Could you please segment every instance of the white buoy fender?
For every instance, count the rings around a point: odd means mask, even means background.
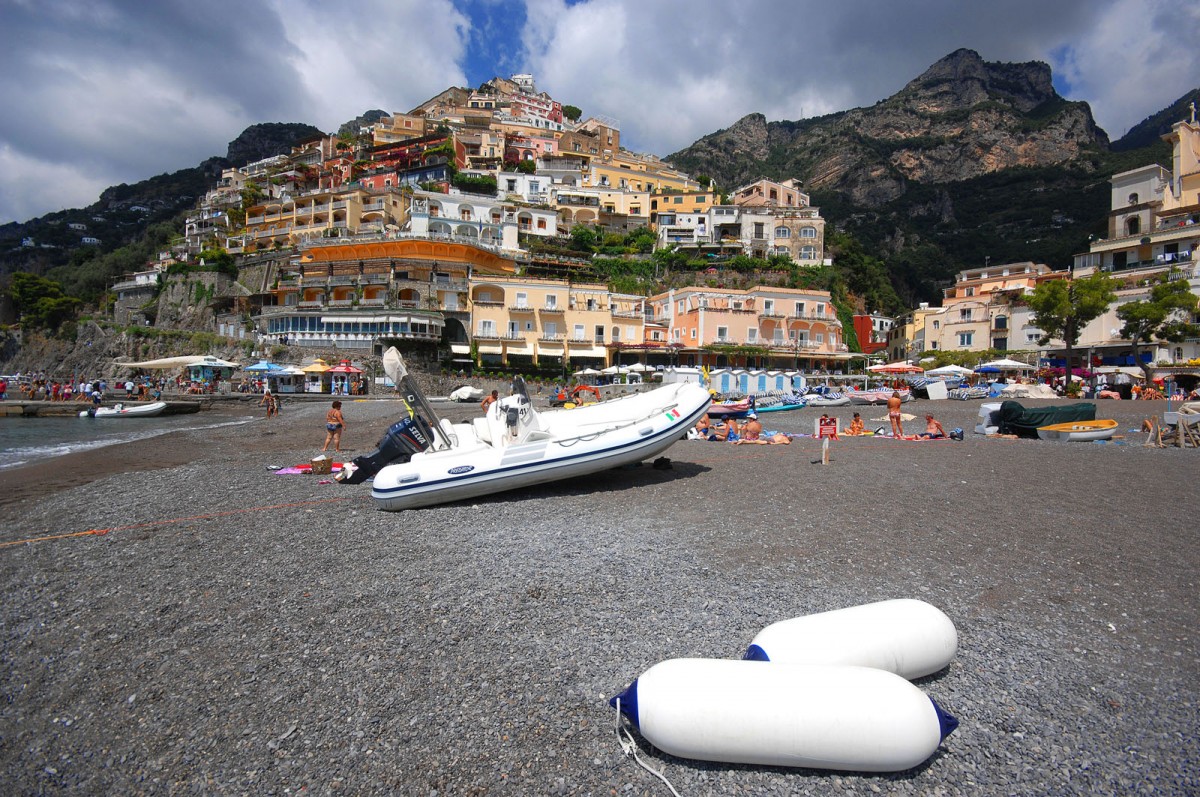
[[[651,667],[610,703],[621,710],[649,742],[669,754],[683,758],[762,765],[879,772],[904,771],[924,762],[959,722],[941,709],[916,686],[889,672],[864,667],[780,664],[741,660],[671,659]]]
[[[743,658],[780,663],[823,664],[848,664],[885,670],[913,680],[938,671],[949,665],[956,652],[958,639],[954,624],[943,612],[926,602],[912,599],[895,599],[780,621],[769,626],[755,637]]]

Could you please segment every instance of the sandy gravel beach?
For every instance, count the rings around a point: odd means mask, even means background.
[[[961,641],[955,662],[919,685],[963,723],[926,765],[905,773],[872,775],[715,764],[671,758],[642,742],[642,752],[682,794],[1194,794],[1200,791],[1200,729],[1196,519],[1198,450],[1143,448],[1140,421],[1165,409],[1160,402],[1099,402],[1097,415],[1121,420],[1123,438],[1101,446],[972,436],[978,402],[913,402],[904,410],[968,429],[963,443],[842,439],[823,466],[817,441],[799,438],[792,446],[744,446],[682,440],[667,451],[672,468],[635,467],[458,504],[392,514],[374,510],[367,485],[348,487],[314,476],[278,476],[267,467],[305,462],[321,448],[325,403],[294,403],[276,420],[159,438],[0,473],[0,584],[3,590],[3,666],[0,670],[0,781],[8,794],[169,794],[660,795],[667,787],[620,752],[607,699],[661,659],[689,656],[737,658],[762,626],[789,617],[888,598],[913,597],[932,602],[954,619]],[[369,452],[397,413],[396,402],[346,401],[346,456]],[[763,415],[767,428],[810,432],[817,410]],[[445,406],[452,420],[479,412],[475,405]],[[886,411],[866,407],[868,425]]]

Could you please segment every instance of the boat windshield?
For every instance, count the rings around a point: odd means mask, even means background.
[[[518,375],[513,378],[511,389],[512,395],[523,397],[525,403],[532,403],[525,383],[523,377]]]

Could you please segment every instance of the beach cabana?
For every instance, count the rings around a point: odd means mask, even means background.
[[[353,366],[349,360],[342,360],[336,365],[328,369],[327,373],[331,381],[331,392],[336,395],[351,395],[353,382],[357,376],[362,374],[363,370]]]
[[[323,393],[330,392],[330,380],[326,375],[330,367],[322,358],[315,358],[313,362],[301,369],[305,375],[305,392],[312,393]]]

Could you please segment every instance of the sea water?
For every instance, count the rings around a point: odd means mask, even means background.
[[[144,418],[100,419],[72,417],[27,418],[23,417],[0,417],[0,470],[16,467],[62,455],[150,438],[177,431],[200,430],[249,423],[253,418],[214,418],[200,413]]]

